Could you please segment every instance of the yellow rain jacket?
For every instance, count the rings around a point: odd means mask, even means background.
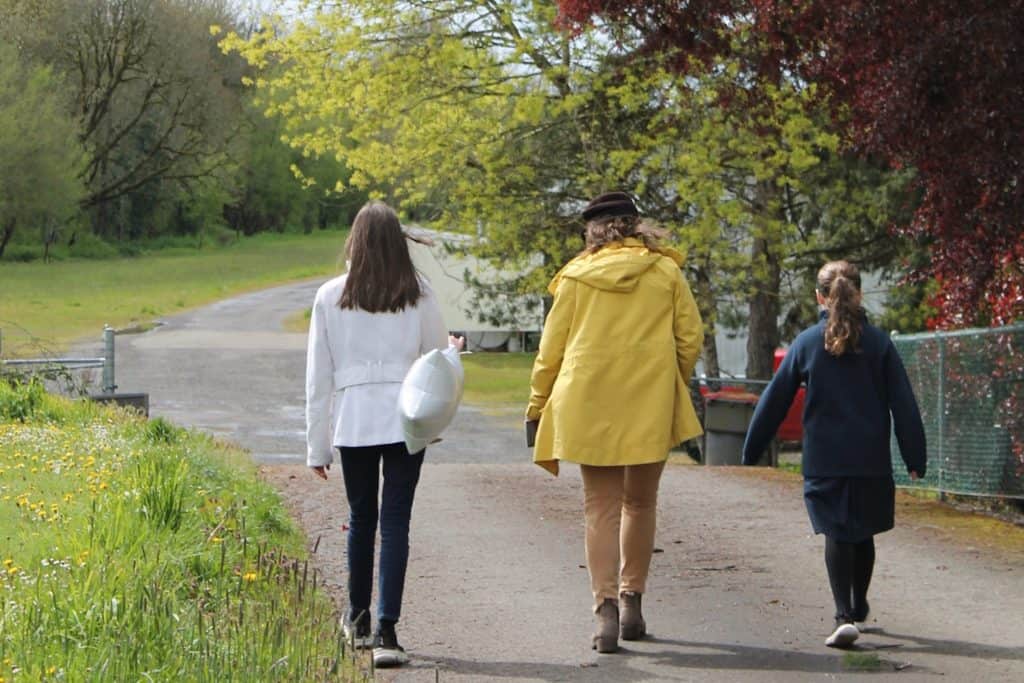
[[[639,239],[629,238],[573,259],[553,279],[548,288],[555,298],[545,323],[539,351],[532,370],[531,393],[526,420],[539,420],[533,461],[557,476],[559,460],[599,466],[642,464],[666,460],[669,449],[702,433],[687,387],[703,341],[703,325],[691,291],[680,269],[684,256],[667,247],[652,253]]]

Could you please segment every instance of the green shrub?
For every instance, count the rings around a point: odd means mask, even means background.
[[[46,393],[45,388],[40,380],[33,377],[26,382],[14,381],[0,382],[0,419],[24,422],[35,416],[42,406]]]
[[[74,231],[74,244],[67,248],[68,254],[74,258],[97,259],[106,259],[117,258],[120,254],[119,248],[103,240],[84,227]]]
[[[42,248],[33,245],[21,244],[11,244],[6,249],[3,256],[3,260],[13,262],[20,262],[25,263],[40,260],[42,257]]]

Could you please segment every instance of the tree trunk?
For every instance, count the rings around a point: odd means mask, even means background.
[[[781,308],[779,295],[781,280],[780,258],[777,250],[766,238],[758,237],[754,239],[752,251],[753,282],[754,292],[749,301],[749,311],[746,376],[752,379],[770,379],[773,372],[774,352],[780,342],[778,322]]]
[[[8,222],[3,231],[2,240],[0,240],[0,258],[2,258],[9,243],[14,234],[16,223],[16,218],[11,218]]]

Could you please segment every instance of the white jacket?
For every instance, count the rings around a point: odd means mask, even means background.
[[[432,349],[445,349],[448,344],[448,334],[432,291],[424,280],[420,279],[423,295],[416,306],[394,313],[371,313],[361,310],[343,309],[338,305],[347,276],[343,275],[322,284],[315,297],[309,328],[306,374],[307,465],[320,466],[331,463],[336,446],[367,446],[402,442],[404,438],[397,406],[399,390],[409,368],[420,355]]]

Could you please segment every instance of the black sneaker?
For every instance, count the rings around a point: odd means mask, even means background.
[[[408,656],[398,642],[393,623],[380,623],[373,641],[373,660],[375,668],[385,668],[401,666],[409,661]]]
[[[370,648],[373,644],[373,639],[371,635],[370,620],[369,613],[365,610],[360,610],[357,616],[353,619],[350,611],[346,611],[345,617],[343,618],[342,625],[343,634],[346,642],[357,649],[365,649]]]

